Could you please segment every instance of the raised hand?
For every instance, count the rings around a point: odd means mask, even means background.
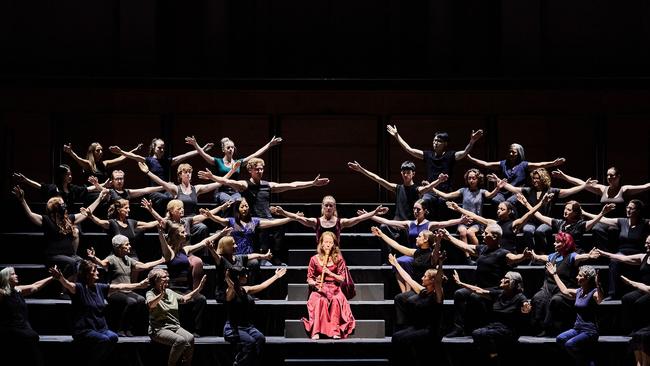
[[[115,145],[114,146],[110,146],[109,149],[110,152],[117,155],[122,155],[123,153],[123,151],[119,146]]]
[[[475,142],[478,140],[482,137],[484,133],[482,129],[481,129],[474,131],[473,129],[472,131],[470,140],[471,142]]]
[[[450,210],[458,211],[460,207],[459,206],[456,202],[452,201],[447,201],[446,204],[447,208],[452,209]]]
[[[146,278],[139,282],[137,288],[139,289],[143,289],[148,287],[149,286],[149,282],[148,278]]]
[[[361,170],[361,165],[356,161],[352,162],[348,162],[347,164],[348,168],[349,168],[354,171],[360,172]]]
[[[95,251],[94,247],[89,247],[91,248],[86,249],[86,253],[88,257],[93,258],[91,257],[95,257]]]
[[[20,183],[24,183],[26,180],[26,178],[22,173],[16,172],[12,174],[12,178],[17,182]]]
[[[397,267],[399,265],[395,256],[395,255],[391,253],[391,254],[388,255],[388,259],[389,263],[395,267]]]
[[[381,231],[378,227],[374,226],[372,226],[371,229],[372,234],[378,237],[380,237],[382,236],[382,232]]]
[[[54,265],[54,266],[48,269],[48,270],[50,274],[53,278],[58,280],[63,277],[62,273],[61,272],[58,268],[57,265]]]
[[[146,199],[147,198],[143,198],[141,201],[141,205],[147,209],[147,210],[151,210],[152,208],[152,203],[151,201]]]
[[[286,273],[287,272],[287,268],[284,266],[281,267],[276,269],[275,274],[276,278],[279,278],[283,277]]]
[[[545,266],[548,273],[552,276],[556,274],[557,273],[556,269],[556,265],[554,263],[548,262],[547,262]]]
[[[205,275],[204,274],[197,288],[199,289],[199,292],[203,289],[207,280],[207,276]]]
[[[522,305],[521,309],[521,313],[526,314],[530,313],[532,309],[532,306],[530,302],[529,301],[525,301]]]
[[[565,163],[566,161],[566,159],[564,158],[557,158],[551,163],[555,166],[561,165]]]
[[[365,214],[368,212],[364,209],[360,209],[358,210],[357,211],[357,215],[360,216]]]
[[[68,154],[72,154],[72,150],[71,143],[67,143],[69,144],[64,144],[63,147],[63,151]]]
[[[271,260],[273,256],[273,254],[272,254],[270,249],[269,248],[266,254],[263,254],[265,255],[261,258],[267,260]]]
[[[396,125],[387,125],[387,131],[391,136],[396,137],[399,135],[397,129]]]
[[[15,185],[12,190],[12,193],[20,200],[24,199],[24,191],[17,185]]]
[[[316,186],[323,186],[328,184],[329,182],[329,178],[320,178],[320,174],[318,175],[317,175],[313,182],[313,185]]]
[[[148,174],[150,170],[148,166],[144,163],[142,162],[138,162],[138,165],[140,169],[144,174]]]
[[[280,143],[284,140],[280,137],[273,136],[269,144],[270,147],[276,146],[280,144]]]
[[[190,145],[194,147],[194,148],[198,148],[199,146],[195,137],[193,136],[189,136],[185,137],[185,143]]]
[[[382,215],[388,213],[389,209],[386,207],[384,207],[380,205],[374,210],[376,216],[377,215]]]
[[[604,206],[603,205],[602,211],[604,215],[610,212],[616,208],[616,204],[614,203],[609,203]]]
[[[473,220],[472,218],[466,215],[463,215],[461,218],[461,223],[465,225],[469,225],[472,224]]]
[[[270,212],[274,215],[280,216],[284,216],[285,212],[281,206],[271,206],[270,208]]]
[[[460,280],[458,272],[455,269],[452,276],[452,277],[454,281],[456,284],[460,284],[461,282],[461,280]]]
[[[442,173],[440,173],[438,177],[439,182],[441,183],[446,182],[449,178],[448,174]]]

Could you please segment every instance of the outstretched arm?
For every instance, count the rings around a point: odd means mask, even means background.
[[[410,221],[405,221],[391,220],[378,216],[374,215],[370,217],[372,221],[389,226],[400,229],[408,229],[408,228]],[[357,210],[357,215],[363,215],[368,213],[365,210],[361,209],[362,210]]]
[[[283,141],[281,137],[277,137],[273,136],[271,140],[266,144],[258,150],[252,154],[242,159],[242,163],[246,163],[249,160],[253,158],[258,157],[263,154],[271,147],[278,145]]]
[[[477,254],[477,246],[468,244],[450,235],[450,234],[447,230],[443,229],[441,231],[443,235],[443,238],[450,242],[464,252],[467,253],[472,256],[476,256]]]
[[[292,218],[284,217],[286,218],[277,219],[273,219],[273,220],[261,218],[260,220],[260,224],[259,225],[260,229],[264,229],[284,225],[294,220],[290,219]]]
[[[85,170],[87,171],[91,171],[92,169],[90,163],[87,159],[82,158],[73,151],[70,143],[63,145],[63,151],[69,155],[75,162]]]
[[[507,183],[507,179],[501,179],[495,174],[492,173],[487,175],[488,180],[496,182],[497,185],[501,187],[514,194],[522,193],[522,188],[513,186],[511,184]]]
[[[440,174],[439,174],[438,178],[432,182],[423,186],[418,186],[417,190],[419,195],[423,195],[426,193],[430,192],[436,187],[440,184],[447,181],[448,179],[448,175],[443,173],[442,173]]]
[[[557,169],[553,171],[552,170],[551,174],[553,178],[558,178],[576,186],[581,186],[585,184],[585,181],[575,177],[570,176],[565,173],[561,169]],[[598,195],[602,195],[608,187],[599,183],[594,185],[589,185],[584,188],[590,192]]]
[[[376,174],[368,170],[363,167],[356,161],[352,162],[348,162],[347,165],[351,170],[359,172],[365,176],[376,182],[384,188],[392,192],[396,191],[397,184],[389,182],[386,180],[380,177]]]
[[[293,213],[285,210],[280,206],[272,206],[270,209],[272,214],[286,217],[298,222],[303,225],[315,229],[316,227],[318,218],[308,218],[303,215],[299,213]]]
[[[488,219],[478,215],[471,211],[465,209],[460,206],[455,202],[449,200],[446,204],[448,208],[454,211],[458,212],[462,215],[466,216],[475,221],[481,224],[486,226],[492,223],[496,223],[495,220]]]
[[[616,208],[616,206],[614,203],[610,203],[604,206],[603,206],[600,212],[597,216],[590,220],[586,222],[585,230],[589,231],[594,227],[608,212],[610,212]]]
[[[597,185],[597,181],[590,178],[588,178],[585,182],[585,183],[579,186],[575,186],[571,188],[567,189],[560,189],[558,196],[560,198],[564,198],[571,195],[575,194],[583,190],[587,187],[596,187]]]
[[[160,186],[164,187],[166,191],[167,191],[175,197],[178,193],[177,186],[169,182],[164,181],[159,177],[150,171],[149,167],[146,164],[139,162],[138,165],[141,171],[147,175],[152,181]]]
[[[462,282],[456,270],[454,270],[453,277],[455,283],[461,287],[465,288],[483,297],[487,297],[489,294],[489,290],[484,289],[480,287]]]
[[[551,201],[554,195],[546,193],[538,202],[535,206],[531,206],[524,196],[521,194],[517,194],[517,198],[520,203],[525,206],[528,210],[523,216],[519,218],[514,221],[512,226],[515,231],[518,231],[533,215],[546,223],[546,219],[548,219],[547,225],[551,226],[551,219],[545,216],[541,215],[538,211],[541,207]],[[542,218],[546,218],[543,221]],[[536,215],[540,215],[539,217]]]
[[[114,166],[126,159],[126,156],[122,155],[118,157],[113,159],[103,161],[105,167],[109,169]],[[141,143],[128,152],[133,153],[141,148],[143,144]]]
[[[553,278],[557,285],[562,295],[570,299],[575,299],[576,294],[576,290],[567,288],[566,286],[557,274],[556,265],[547,261],[546,265],[546,269]]]
[[[124,151],[118,146],[110,146],[109,149],[112,153],[119,155],[121,155],[129,159],[134,160],[138,162],[145,163],[146,159],[142,156],[130,151]]]
[[[312,187],[315,187],[327,185],[329,182],[329,178],[320,178],[320,174],[312,181],[296,181],[289,183],[282,183],[268,182],[272,193],[279,193],[290,190],[301,189]]]
[[[192,146],[195,150],[194,152],[198,153],[198,155],[204,159],[207,163],[211,165],[215,165],[214,158],[205,152],[205,151],[198,143],[195,137],[193,136],[189,136],[185,138],[186,145],[187,144],[188,144]]]
[[[447,201],[459,198],[461,196],[461,192],[460,189],[456,191],[448,193],[440,191],[435,188],[431,188],[431,192],[432,191],[437,195],[438,195]]]
[[[645,183],[647,184],[639,185],[625,185],[621,187],[622,194],[626,194],[633,195],[644,192],[650,190],[650,183]]]
[[[555,160],[546,162],[528,162],[528,170],[534,170],[540,168],[548,168],[560,166],[566,162],[566,158],[556,158]]]
[[[381,231],[378,227],[374,226],[370,228],[373,234],[381,239],[388,245],[397,251],[404,255],[413,257],[414,253],[417,250],[413,248],[409,248],[398,243],[394,240]]]
[[[394,254],[389,254],[388,259],[391,265],[393,265],[396,270],[402,278],[413,290],[417,294],[424,290],[424,286],[423,286],[412,279],[412,278],[401,266],[397,260]]]
[[[49,272],[54,279],[59,281],[63,286],[69,293],[74,294],[76,293],[76,288],[75,283],[72,282],[65,278],[56,265],[53,267],[49,268]]]
[[[212,180],[232,188],[240,192],[246,190],[248,187],[248,183],[243,180],[232,180],[225,177],[220,177],[213,174],[208,168],[203,171],[199,171],[197,176],[201,179],[206,180]],[[232,168],[229,173],[233,171]]]
[[[631,280],[624,276],[620,276],[623,281],[623,282],[634,288],[646,293],[646,294],[650,294],[650,286],[640,282],[634,281]]]
[[[286,267],[277,268],[273,276],[268,279],[260,284],[252,286],[243,286],[244,290],[249,294],[254,294],[260,292],[268,287],[278,279],[284,276],[287,270]]]
[[[28,296],[38,291],[44,287],[47,284],[53,280],[53,279],[52,275],[48,277],[40,280],[33,283],[29,285],[19,285],[15,286],[16,290],[20,291],[23,296]]]
[[[470,139],[467,145],[464,150],[460,151],[455,152],[455,159],[458,160],[462,159],[470,152],[473,147],[474,143],[478,140],[483,136],[483,130],[480,129],[475,131],[473,129],[472,131]]]
[[[389,134],[395,138],[400,145],[407,153],[416,158],[420,159],[424,158],[422,150],[412,148],[398,133],[396,125],[387,125],[387,130]]]
[[[192,299],[196,295],[201,292],[206,283],[207,277],[206,275],[203,275],[197,287],[193,289],[193,290],[186,294],[181,296],[180,299],[181,303],[186,303]]]
[[[38,226],[42,226],[43,222],[42,215],[34,213],[29,206],[26,201],[24,195],[24,191],[17,185],[12,189],[13,194],[17,197],[20,203],[28,217],[30,221]]]
[[[599,256],[603,256],[608,258],[611,260],[629,265],[639,266],[642,262],[643,258],[646,255],[643,253],[639,254],[627,255],[615,253],[611,253],[600,249],[595,249]]]
[[[500,166],[500,162],[499,161],[495,162],[487,162],[473,157],[468,153],[465,157],[472,163],[479,166],[479,167],[487,169],[495,169],[499,167]]]
[[[351,218],[344,218],[340,219],[342,228],[346,228],[351,227],[357,224],[374,216],[384,214],[388,212],[388,208],[386,208],[380,205],[374,210],[358,216]]]
[[[16,172],[12,174],[12,178],[19,184],[24,183],[36,189],[40,189],[41,188],[41,184],[33,180],[28,178],[24,175],[22,173]]]

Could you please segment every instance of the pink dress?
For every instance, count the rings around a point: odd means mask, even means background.
[[[312,336],[316,334],[322,334],[326,336],[331,337],[338,335],[342,338],[347,338],[353,331],[355,327],[355,320],[352,314],[348,301],[343,293],[340,289],[340,284],[333,277],[325,276],[322,289],[317,291],[312,288],[307,304],[309,319],[302,318],[306,331]],[[322,266],[319,262],[317,254],[310,258],[307,277],[318,282],[322,273]],[[345,276],[346,272],[346,263],[341,257],[338,263],[328,266],[328,269],[335,274]]]

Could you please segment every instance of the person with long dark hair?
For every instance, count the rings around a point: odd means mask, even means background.
[[[227,320],[224,326],[223,334],[226,341],[236,345],[234,360],[234,365],[243,366],[259,364],[262,348],[265,343],[265,336],[253,325],[253,320],[255,300],[252,295],[261,292],[277,280],[285,275],[287,269],[284,267],[277,268],[273,276],[262,283],[257,285],[247,285],[247,270],[243,267],[233,267],[227,271],[225,278],[227,283],[228,288],[226,292],[226,312]]]

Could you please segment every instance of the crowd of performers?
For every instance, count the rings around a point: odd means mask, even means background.
[[[275,137],[249,157],[235,159],[235,142],[226,137],[221,140],[222,156],[209,156],[212,143],[201,146],[193,136],[184,139],[194,150],[172,158],[165,155],[165,142],[157,137],[151,143],[147,158],[137,153],[141,145],[130,151],[109,147],[117,157],[106,161],[101,143],[91,143],[84,158],[75,153],[69,143],[62,148],[83,170],[88,185],[73,185],[70,165],[57,166],[54,183],[39,183],[17,172],[13,191],[29,220],[44,231],[44,257],[51,276],[30,285],[21,285],[12,266],[0,270],[0,334],[3,344],[13,344],[41,365],[37,334],[30,325],[24,298],[48,285],[53,294],[72,300],[72,337],[90,351],[90,364],[100,365],[119,338],[145,333],[137,325],[148,310],[150,340],[170,347],[168,365],[191,364],[195,338],[205,334],[205,261],[216,266],[214,299],[225,304],[224,338],[235,345],[235,365],[257,365],[266,339],[253,322],[254,297],[286,274],[283,224],[295,221],[314,230],[316,251],[309,261],[306,281],[310,290],[303,325],[310,339],[350,337],[356,325],[348,300],[354,296],[354,285],[341,250],[341,231],[368,219],[378,223],[370,230],[382,244],[384,259],[393,266],[400,293],[395,297],[395,328],[391,338],[403,359],[421,363],[443,337],[471,336],[486,361],[498,364],[524,331],[555,339],[581,365],[591,364],[599,335],[597,309],[601,301],[622,299],[621,323],[631,342],[638,365],[650,365],[650,224],[642,215],[644,203],[633,196],[650,189],[650,184],[622,185],[618,168],[607,169],[606,185],[573,177],[555,168],[566,162],[563,158],[542,162],[527,162],[522,145],[512,143],[504,160],[489,163],[468,154],[483,132],[474,130],[464,150],[450,150],[448,133],[434,133],[432,150],[413,149],[391,124],[386,131],[415,159],[424,160],[426,180],[416,184],[414,163],[406,160],[401,166],[401,182],[392,183],[354,161],[347,166],[395,194],[395,208],[392,219],[383,217],[389,210],[380,206],[369,212],[360,209],[355,217],[338,217],[334,196],[323,197],[320,217],[307,217],[270,204],[271,194],[329,184],[327,178],[281,183],[264,180],[265,162],[257,157],[283,140]],[[531,299],[525,298],[522,275],[511,268],[520,263],[546,265],[544,284]],[[553,203],[584,190],[596,194],[602,206],[598,212],[587,213],[576,200],[566,202],[561,219],[552,216]],[[81,222],[88,219],[106,231],[113,249],[80,246]],[[126,159],[135,160],[151,182],[149,187],[135,189],[125,188],[125,173],[118,165]],[[442,321],[445,281],[455,282],[453,327],[445,330]],[[161,249],[153,259],[145,255],[142,232],[157,229]],[[444,263],[475,265],[474,279],[464,279],[454,271],[449,280],[443,273]],[[22,187],[36,188],[47,202],[43,213],[35,213],[29,205]],[[183,161],[198,154],[211,166],[197,174],[206,184],[192,184],[193,167]],[[465,159],[477,166],[464,173],[464,182],[456,187],[451,180],[456,161]],[[151,215],[149,222],[130,219],[130,203],[138,201]],[[607,288],[602,288],[597,269],[588,264],[609,264]],[[213,194],[214,209],[199,209],[198,195]],[[273,276],[261,282],[259,266],[277,266]],[[551,177],[571,183],[572,188],[552,188]],[[211,235],[205,221],[210,220],[224,228]],[[497,209],[492,219],[482,210],[490,201]],[[75,202],[86,202],[79,212],[72,212]],[[484,178],[494,183],[491,190],[484,189]],[[240,176],[242,167],[250,174],[247,179]],[[100,271],[105,273],[106,283],[100,281]]]

